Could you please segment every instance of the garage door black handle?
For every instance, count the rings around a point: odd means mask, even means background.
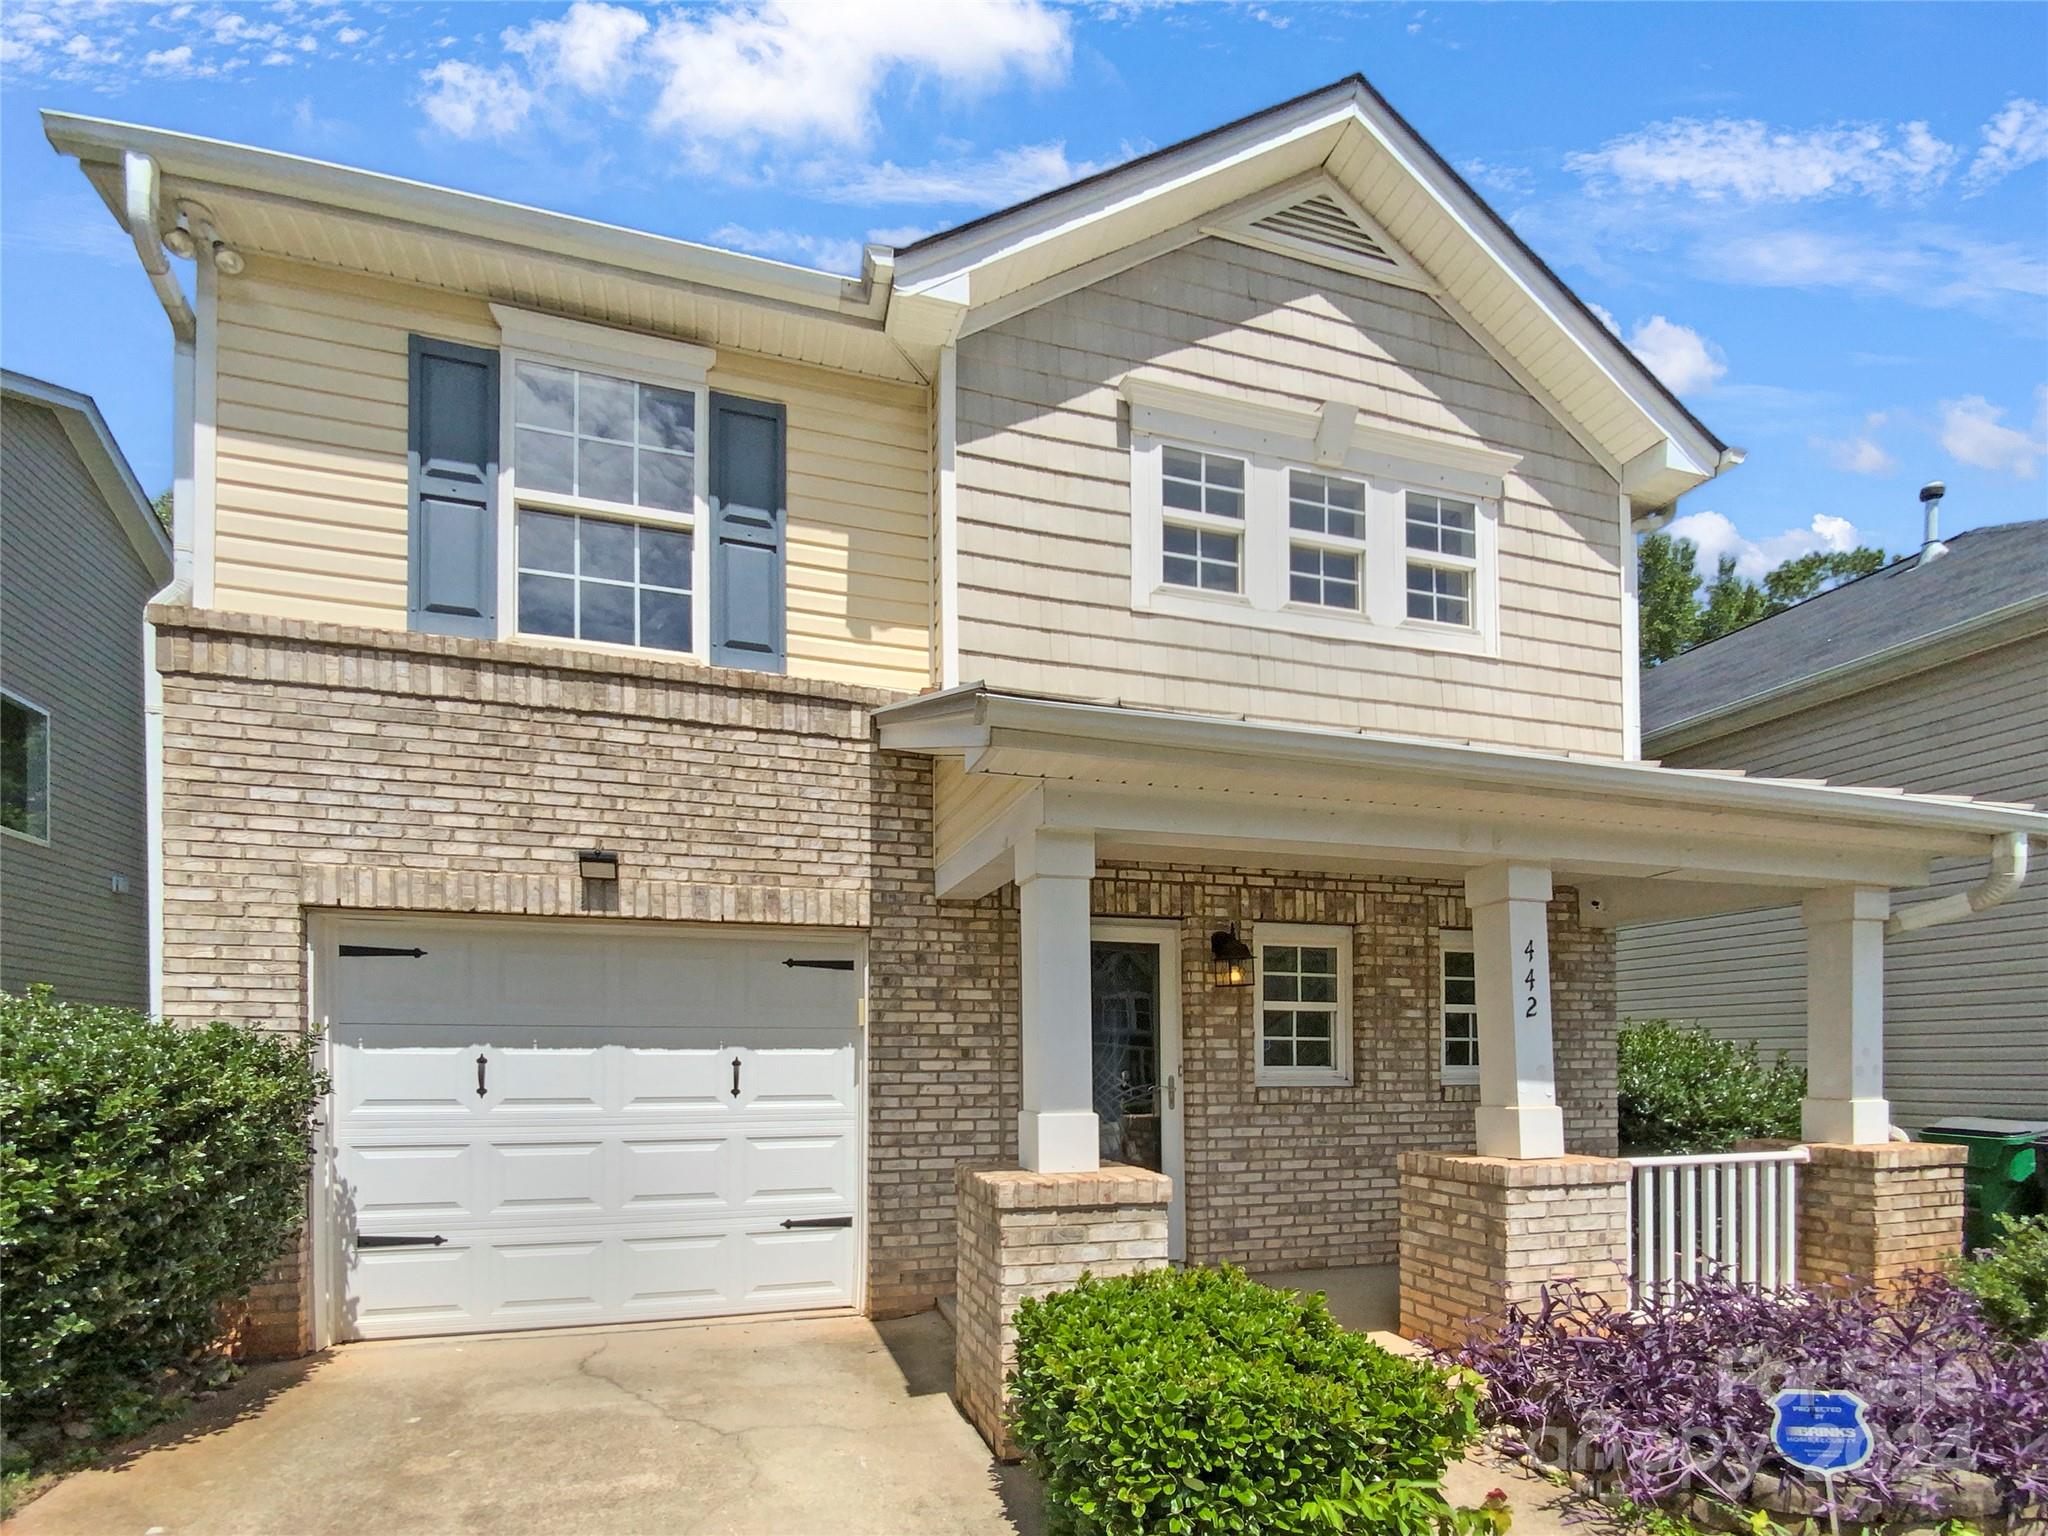
[[[372,1248],[385,1248],[405,1246],[441,1246],[448,1240],[443,1236],[371,1235],[357,1235],[356,1244],[359,1249]]]
[[[846,1216],[798,1219],[786,1219],[780,1224],[784,1229],[799,1228],[850,1228],[853,1223],[853,1217]]]

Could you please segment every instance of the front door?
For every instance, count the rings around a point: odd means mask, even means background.
[[[1096,923],[1091,947],[1092,1043],[1094,1106],[1100,1120],[1102,1162],[1136,1165],[1167,1174],[1174,1184],[1169,1216],[1169,1256],[1177,1262],[1184,1257],[1184,1210],[1180,1071],[1178,946],[1174,929],[1150,924]]]

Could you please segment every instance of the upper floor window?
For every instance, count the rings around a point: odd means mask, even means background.
[[[1470,931],[1446,931],[1440,935],[1440,1063],[1442,1080],[1447,1083],[1477,1083],[1479,1075],[1479,1043],[1476,992],[1476,959]]]
[[[49,714],[28,700],[9,691],[0,691],[0,829],[45,843],[49,837]]]
[[[1162,555],[1161,579],[1165,584],[1211,592],[1237,593],[1242,590],[1242,535],[1246,465],[1242,459],[1167,445],[1161,451]]]
[[[693,393],[520,358],[513,369],[514,473],[518,491],[552,493],[586,501],[689,514],[695,505],[696,403]]]
[[[1488,448],[1359,424],[1349,407],[1268,406],[1135,376],[1123,381],[1131,409],[1133,608],[1227,622],[1336,638],[1358,638],[1414,647],[1491,654],[1498,644],[1496,524],[1507,472],[1519,459]]]

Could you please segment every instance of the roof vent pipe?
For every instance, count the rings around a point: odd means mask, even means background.
[[[1938,534],[1939,508],[1945,493],[1945,485],[1937,480],[1923,486],[1918,494],[1925,513],[1925,526],[1924,541],[1915,566],[1923,566],[1947,553],[1949,548],[1940,541]]]

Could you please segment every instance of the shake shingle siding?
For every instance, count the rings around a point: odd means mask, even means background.
[[[1715,767],[2048,804],[2048,618],[2042,633],[1679,751],[1666,760],[1683,767]],[[1886,1081],[1896,1120],[1910,1127],[1958,1112],[2048,1119],[2048,874],[2048,849],[2036,845],[2034,877],[2004,905],[1970,919],[1887,940],[1886,953]],[[1805,1041],[1805,944],[1796,909],[1625,929],[1618,944],[1618,988],[1624,1015],[1700,1018],[1720,1032],[1801,1053]],[[1983,860],[1939,863],[1930,896],[1965,890],[1985,878]],[[1924,898],[1921,893],[1899,892],[1895,908]]]
[[[43,981],[71,1001],[142,1006],[147,1000],[145,801],[143,722],[142,614],[156,583],[116,519],[52,409],[10,397],[0,407],[0,683],[49,712],[49,845],[0,832],[0,986],[13,993]]]

